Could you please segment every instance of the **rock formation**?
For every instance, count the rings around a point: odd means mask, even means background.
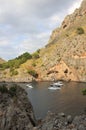
[[[46,117],[41,123],[38,127],[37,129],[40,130],[86,130],[86,115],[84,114],[81,116],[77,116],[73,117],[70,115],[67,116],[63,113],[61,113],[57,114],[57,115],[50,112],[49,112]]]
[[[53,31],[51,36],[50,37],[48,44],[41,52],[40,56],[42,60],[43,67],[41,68],[45,70],[45,74],[41,76],[44,79],[48,80],[52,80],[52,77],[54,77],[57,79],[69,80],[76,81],[86,81],[86,66],[85,68],[86,62],[86,48],[85,50],[86,42],[86,0],[84,0],[82,3],[80,8],[75,10],[73,14],[66,16],[66,17],[62,23],[62,24],[60,28],[57,28]],[[66,74],[65,71],[65,70],[68,70]]]
[[[31,104],[28,100],[25,90],[23,89],[19,86],[17,86],[16,91],[14,97],[12,93],[10,94],[11,93],[7,92],[4,90],[6,92],[1,93],[3,92],[0,92],[0,130],[32,130],[35,125],[36,125],[36,121],[34,116],[33,109]],[[14,87],[13,89],[13,94],[14,92]],[[8,88],[9,89],[10,89],[9,85]],[[0,89],[1,91],[1,87]]]

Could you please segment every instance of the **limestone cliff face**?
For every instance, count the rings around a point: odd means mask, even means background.
[[[68,29],[71,31],[73,30],[71,30],[70,29],[73,29],[70,27],[73,27],[74,28],[76,24],[76,27],[83,26],[85,26],[86,27],[85,19],[86,21],[85,16],[86,18],[86,0],[83,0],[83,1],[80,8],[75,10],[73,14],[67,15],[63,21],[61,27],[59,28],[57,28],[53,31],[49,41],[49,45],[50,44],[52,40],[52,43],[54,39],[54,42],[56,38],[56,40],[59,39],[63,32],[66,30],[69,31],[66,29]],[[83,19],[84,19],[84,21],[80,21]],[[85,29],[86,31],[86,28]]]
[[[67,16],[62,23],[61,27],[59,28],[57,28],[53,31],[51,36],[50,37],[49,42],[45,49],[41,51],[41,56],[43,64],[45,67],[45,72],[47,76],[42,76],[46,78],[44,79],[52,79],[52,77],[56,78],[57,79],[69,80],[78,81],[86,81],[86,44],[86,0],[84,0],[82,3],[80,8],[75,10],[76,11],[72,14]],[[82,30],[82,32],[79,32],[79,29]]]

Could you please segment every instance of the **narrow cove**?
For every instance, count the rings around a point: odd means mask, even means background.
[[[30,100],[34,110],[36,118],[44,118],[46,115],[48,111],[50,111],[56,113],[64,112],[66,114],[71,114],[73,116],[83,114],[85,109],[86,109],[86,96],[83,96],[82,91],[83,88],[86,88],[86,83],[71,82],[67,83],[69,82],[64,82],[63,88],[62,86],[60,90],[48,90],[48,88],[51,83],[52,82],[40,82],[36,83],[32,83],[33,88],[32,89],[26,88],[27,94],[28,92],[28,97]],[[22,84],[22,86],[26,86],[26,84]]]

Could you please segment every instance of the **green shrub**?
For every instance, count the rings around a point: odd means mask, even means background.
[[[40,53],[40,49],[38,49],[37,52]]]
[[[36,78],[38,77],[38,75],[36,71],[34,70],[28,70],[28,73],[32,76]]]
[[[18,71],[16,69],[14,72],[14,75],[18,75]]]
[[[16,96],[17,89],[18,85],[14,84],[8,89],[6,86],[7,85],[1,85],[0,88],[0,92],[3,93],[7,93],[11,95],[12,97],[15,96]]]
[[[7,87],[5,85],[1,85],[0,88],[0,92],[3,93],[7,93],[8,91]]]
[[[9,94],[12,96],[16,96],[17,86],[16,84],[13,84],[12,87],[9,88]]]
[[[18,75],[18,71],[16,70],[12,70],[11,72],[11,76]]]
[[[84,29],[82,27],[78,27],[77,30],[77,34],[81,34],[79,35],[84,34]]]
[[[39,52],[36,52],[32,54],[33,59],[38,59],[39,57]]]
[[[32,66],[35,67],[36,65],[35,61],[34,63],[33,61]]]
[[[86,89],[83,89],[82,91],[83,95],[86,95]]]
[[[24,61],[28,60],[26,59],[31,59],[32,57],[33,56],[29,53],[28,52],[24,53],[16,58],[17,59],[22,59]]]

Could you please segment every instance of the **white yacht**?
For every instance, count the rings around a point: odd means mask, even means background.
[[[26,87],[30,88],[34,88],[33,87],[31,84],[27,84]]]
[[[64,84],[60,81],[53,83],[53,85],[60,86],[62,86]]]
[[[64,84],[60,81],[56,82],[50,85],[50,87],[48,89],[54,90],[61,89],[61,86]]]

